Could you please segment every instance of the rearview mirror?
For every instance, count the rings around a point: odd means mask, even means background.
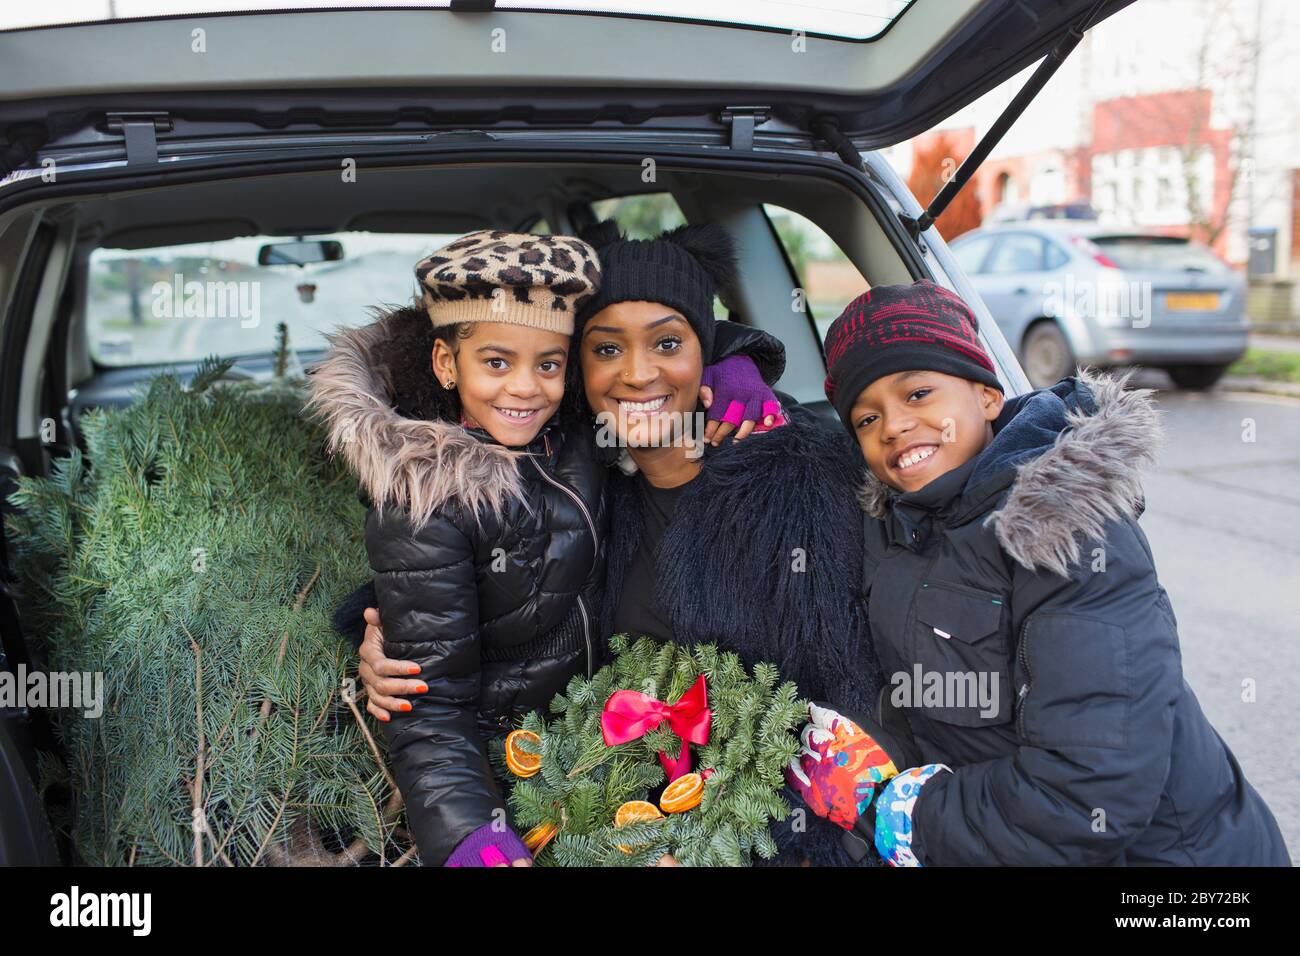
[[[298,241],[268,244],[261,246],[258,255],[258,265],[293,265],[302,266],[308,263],[340,261],[344,256],[341,242],[334,240],[320,240],[318,241]]]

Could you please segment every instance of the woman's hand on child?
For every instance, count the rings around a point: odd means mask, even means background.
[[[799,794],[812,812],[846,829],[853,829],[885,783],[909,764],[899,766],[879,738],[889,740],[888,736],[872,722],[863,720],[870,730],[832,709],[809,703],[809,721],[801,733],[804,750],[792,759],[786,770],[787,781]]]
[[[705,368],[701,379],[700,400],[708,412],[704,440],[716,446],[735,429],[735,440],[742,440],[755,430],[765,431],[785,423],[780,404],[771,388],[767,386],[752,359],[743,355],[734,355]]]
[[[424,681],[409,678],[420,673],[420,667],[412,662],[387,658],[384,653],[380,616],[377,609],[367,608],[363,614],[367,624],[359,653],[360,657],[358,673],[366,690],[366,710],[380,721],[389,722],[392,713],[412,710],[412,704],[403,698],[410,695],[426,693],[428,689]]]

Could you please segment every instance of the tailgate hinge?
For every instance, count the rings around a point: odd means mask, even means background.
[[[755,128],[768,120],[770,108],[763,106],[726,107],[719,116],[720,122],[731,127],[729,149],[748,151],[753,149],[754,135]]]
[[[6,177],[15,170],[26,164],[50,138],[50,131],[47,125],[38,123],[19,123],[9,128],[6,133],[7,146],[0,153],[0,178]]]
[[[172,131],[173,123],[167,112],[112,112],[107,114],[107,126],[109,131],[122,133],[125,140],[128,166],[153,165],[158,161],[157,133]]]

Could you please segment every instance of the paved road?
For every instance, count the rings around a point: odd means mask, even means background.
[[[1235,393],[1162,391],[1159,396],[1167,438],[1156,469],[1147,482],[1147,509],[1141,521],[1155,554],[1160,579],[1169,593],[1178,619],[1185,675],[1214,726],[1232,748],[1253,785],[1261,792],[1279,821],[1293,859],[1300,864],[1300,566],[1300,400]],[[1162,373],[1144,372],[1133,381],[1156,386],[1167,382]],[[1253,682],[1255,701],[1243,700],[1243,682]]]

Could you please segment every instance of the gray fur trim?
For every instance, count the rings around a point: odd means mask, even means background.
[[[413,527],[419,527],[454,497],[476,518],[486,509],[498,514],[511,499],[525,500],[517,462],[524,453],[478,440],[457,423],[405,418],[394,409],[374,350],[388,336],[384,316],[376,323],[330,335],[331,350],[311,375],[308,408],[323,421],[328,433],[327,451],[342,455],[377,509],[393,506],[408,512]]]
[[[876,520],[884,520],[888,512],[888,502],[890,490],[885,484],[875,477],[869,469],[863,468],[863,479],[856,489],[856,496],[861,509]]]
[[[1046,452],[1017,467],[1017,473],[1002,507],[986,517],[983,524],[993,528],[1000,546],[1012,559],[1030,571],[1044,570],[1065,576],[1080,557],[1079,539],[1100,539],[1107,521],[1137,517],[1142,503],[1142,471],[1155,461],[1162,439],[1160,420],[1150,389],[1126,389],[1131,372],[1119,377],[1078,369],[1075,376],[1090,392],[1096,407],[1095,414],[1079,409],[1067,413],[1067,426]],[[879,520],[888,513],[889,488],[868,471],[856,494],[863,510]]]
[[[1003,551],[1029,571],[1046,570],[1065,577],[1080,557],[1079,539],[1102,539],[1106,522],[1138,516],[1142,501],[1142,470],[1155,461],[1162,438],[1159,416],[1150,389],[1126,390],[1131,371],[1120,378],[1079,370],[1075,376],[1090,392],[1097,409],[1094,415],[1079,409],[1067,413],[1068,424],[1047,452],[1020,466],[1003,507],[984,519],[985,526],[992,526]]]

